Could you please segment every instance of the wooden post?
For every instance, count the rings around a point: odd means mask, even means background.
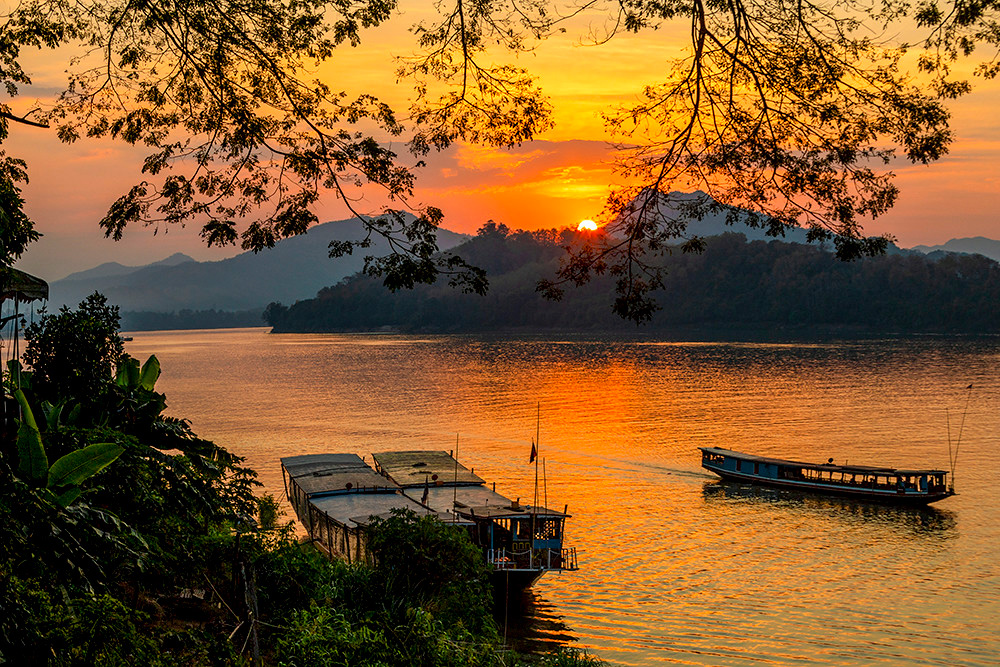
[[[332,558],[333,554],[332,537],[332,532],[330,529],[329,518],[327,514],[327,526],[326,524],[327,532],[327,539],[330,556]]]

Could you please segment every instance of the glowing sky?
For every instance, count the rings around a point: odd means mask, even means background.
[[[600,113],[617,103],[629,102],[644,84],[655,82],[668,58],[677,54],[684,38],[682,28],[619,38],[601,47],[580,45],[588,26],[581,24],[575,32],[553,38],[518,62],[540,76],[540,84],[554,104],[556,127],[534,142],[506,151],[462,144],[430,158],[420,173],[415,201],[443,208],[446,228],[471,234],[489,219],[513,228],[574,227],[584,218],[598,218],[612,179],[610,150]],[[17,266],[51,281],[107,261],[139,266],[181,251],[201,260],[220,259],[240,252],[238,248],[206,249],[197,236],[198,225],[155,231],[139,227],[129,229],[119,244],[105,239],[97,224],[110,203],[138,180],[142,152],[120,144],[82,140],[74,145],[60,144],[50,130],[14,126],[3,150],[28,160],[31,183],[24,188],[27,210],[45,237],[29,249]],[[868,233],[893,233],[902,246],[945,243],[949,238],[976,236],[1000,238],[1000,133],[999,128],[1000,82],[992,82],[953,105],[953,128],[958,138],[947,157],[931,167],[896,165],[901,196],[893,212],[865,226]],[[340,54],[324,71],[337,78],[333,87],[355,92],[372,92],[393,103],[405,99],[409,89],[396,83],[391,56],[410,53],[404,28],[413,21],[404,15],[365,46]],[[18,108],[54,93],[65,79],[65,60],[44,53],[25,59],[36,85],[17,101]],[[347,218],[345,209],[332,195],[321,200],[318,212],[323,221]],[[374,198],[360,204],[360,210],[375,212],[383,202]]]

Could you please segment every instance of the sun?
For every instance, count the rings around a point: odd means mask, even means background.
[[[589,219],[585,219],[579,223],[578,227],[578,231],[595,231],[598,229],[598,225],[594,221]]]

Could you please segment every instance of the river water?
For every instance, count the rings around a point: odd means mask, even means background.
[[[504,631],[522,647],[570,642],[616,665],[696,664],[701,665],[1000,665],[1000,383],[997,378],[1000,338],[913,338],[808,342],[679,342],[587,338],[364,335],[269,335],[266,329],[135,333],[126,349],[137,358],[156,353],[164,369],[157,388],[167,394],[170,413],[190,419],[196,432],[245,457],[271,494],[283,495],[278,458],[293,454],[425,449],[459,449],[459,458],[508,496],[531,502],[535,470],[528,460],[539,409],[545,496],[550,507],[569,506],[567,542],[578,549],[579,572],[545,575],[525,602],[526,618],[507,617]],[[802,460],[947,469],[949,443],[959,447],[955,495],[927,509],[900,509],[723,484],[700,468],[700,445]]]

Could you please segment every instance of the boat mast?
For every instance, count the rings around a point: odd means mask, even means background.
[[[455,460],[453,492],[453,503],[452,514],[458,516],[455,509],[457,506],[457,489],[458,487],[457,483],[458,473],[458,462],[459,434],[456,432]]]
[[[540,400],[537,405],[536,424],[536,436],[535,441],[536,445],[535,468],[535,475],[534,496],[533,507],[537,508],[538,498],[539,461],[540,435]]]
[[[949,435],[949,453],[951,473],[951,481],[949,490],[954,491],[955,477],[955,471],[957,463],[957,458],[962,436],[964,429],[964,425],[971,397],[971,392],[974,385],[970,383],[967,388],[967,399],[964,409],[957,439],[953,454],[952,454]],[[949,432],[950,434],[950,425]]]
[[[533,549],[536,532],[536,523],[538,499],[538,491],[539,453],[538,448],[540,444],[540,400],[537,404],[536,418],[535,459],[535,474],[534,497],[531,513],[531,544]],[[531,556],[529,562],[533,562],[533,556]],[[529,552],[533,554],[533,550]]]

